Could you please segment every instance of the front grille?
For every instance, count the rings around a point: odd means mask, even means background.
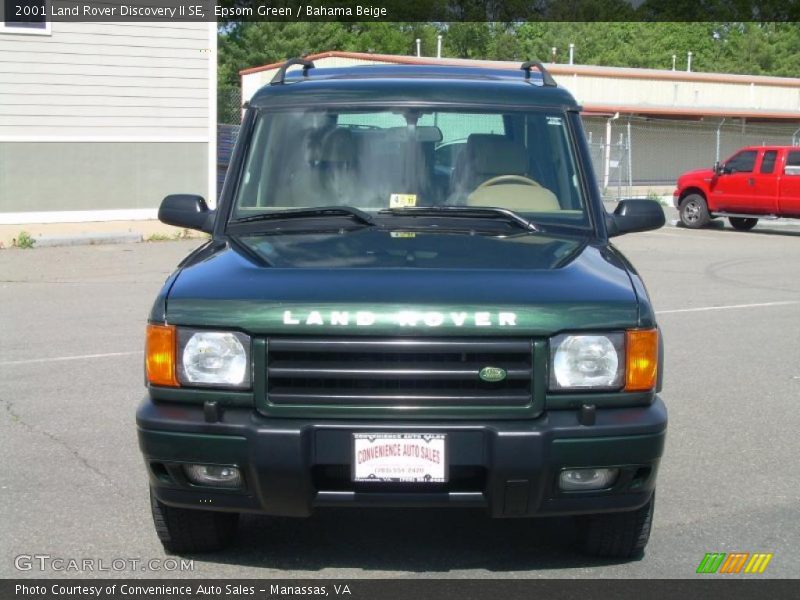
[[[531,404],[532,366],[532,340],[487,339],[327,338],[298,338],[273,338],[268,341],[267,376],[267,400],[274,405],[426,406],[525,406]],[[485,382],[479,376],[480,369],[488,366],[506,369],[506,378],[499,382]]]

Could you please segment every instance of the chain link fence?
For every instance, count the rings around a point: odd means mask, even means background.
[[[715,162],[725,160],[743,146],[776,145],[800,145],[800,121],[788,123],[752,123],[739,119],[694,120],[656,119],[621,115],[615,118],[588,117],[583,120],[598,187],[607,201],[641,194],[641,188],[660,188],[673,186],[682,173],[693,169],[710,168]]]
[[[221,193],[225,177],[235,143],[239,133],[242,115],[241,89],[234,87],[219,87],[217,97],[217,113],[218,117],[217,132],[217,196]]]
[[[609,200],[614,199],[618,200],[631,195],[632,179],[632,158],[630,150],[630,139],[626,132],[612,132],[611,139],[604,135],[597,135],[597,130],[587,129],[587,142],[589,147],[592,164],[596,179],[604,199]]]
[[[752,123],[739,119],[696,120],[676,119],[652,119],[634,116],[619,115],[615,117],[586,116],[583,121],[595,177],[604,199],[611,201],[642,194],[641,188],[661,188],[673,186],[680,175],[687,170],[711,167],[715,161],[726,159],[741,147],[764,145],[800,145],[800,121],[788,123]],[[217,138],[218,160],[218,191],[221,189],[241,122],[242,112],[240,88],[223,87],[218,90],[218,119]]]

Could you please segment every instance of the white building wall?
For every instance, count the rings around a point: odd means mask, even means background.
[[[800,111],[800,81],[794,87],[758,83],[723,83],[690,80],[678,81],[616,77],[573,75],[557,75],[553,75],[558,83],[569,89],[579,102],[587,104],[604,104],[630,106],[645,109],[649,107],[670,107],[690,109],[710,108],[731,110]]]
[[[730,76],[715,74],[674,72],[649,69],[633,69],[556,64],[546,65],[557,82],[571,92],[580,103],[589,106],[630,107],[633,112],[650,108],[670,108],[684,110],[745,111],[790,113],[794,111],[800,120],[800,79],[750,76]],[[351,56],[326,56],[313,61],[320,67],[350,66],[360,64],[385,64],[389,62],[475,66],[498,68],[519,69],[519,62],[479,61],[459,59],[437,59],[426,57],[380,57],[384,60],[373,60],[364,55],[358,58]],[[242,96],[246,101],[262,86],[269,82],[277,69],[242,74]]]
[[[0,28],[0,156],[6,156],[6,168],[0,167],[0,222],[19,219],[8,213],[65,210],[147,209],[147,216],[153,217],[162,195],[173,192],[200,192],[214,204],[216,183],[216,23],[80,23],[52,22],[46,31],[29,33]],[[49,185],[47,163],[72,159],[70,147],[84,159],[67,173],[58,175],[65,194],[58,202],[36,191]],[[92,172],[112,172],[120,183],[113,189],[91,188]],[[40,172],[42,186],[30,186],[30,173]],[[175,155],[174,165],[163,160]],[[39,157],[43,164],[30,164]]]
[[[214,82],[209,80],[209,61],[217,59],[210,50],[209,23],[151,24],[117,23],[74,23],[56,22],[51,24],[51,35],[27,35],[0,31],[0,139],[66,137],[123,139],[172,138],[208,142],[210,93]]]
[[[173,136],[207,141],[210,86],[207,67],[213,55],[209,50],[209,23],[158,24],[108,23],[72,23],[56,22],[51,24],[51,35],[29,35],[0,31],[0,139],[16,136],[100,136],[112,138],[130,137],[133,132],[139,138]]]

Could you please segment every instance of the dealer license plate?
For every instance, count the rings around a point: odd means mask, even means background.
[[[407,482],[438,483],[447,482],[446,434],[398,433],[355,433],[354,438],[353,480],[357,482]]]

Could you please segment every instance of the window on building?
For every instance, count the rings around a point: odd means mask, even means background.
[[[728,160],[725,166],[730,173],[749,173],[753,171],[757,155],[757,151],[753,150],[747,150],[738,153]]]
[[[0,29],[15,30],[43,31],[47,29],[47,0],[3,0],[2,9],[2,20],[0,23]]]
[[[760,173],[765,174],[769,174],[773,173],[777,156],[777,151],[773,150],[765,151],[763,156],[760,169]]]

